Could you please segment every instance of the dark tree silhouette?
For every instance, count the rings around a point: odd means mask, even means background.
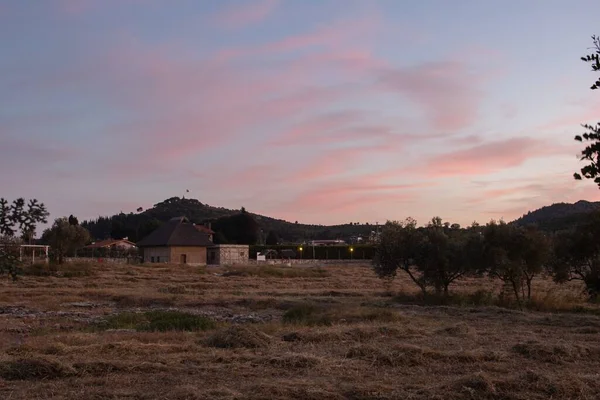
[[[27,202],[22,198],[15,199],[10,206],[8,200],[0,198],[0,244],[0,274],[7,272],[10,275],[15,279],[19,269],[19,256],[18,240],[15,235],[20,229],[21,238],[30,244],[34,236],[38,223],[47,223],[47,218],[49,214],[44,204],[39,203],[37,199],[32,199]]]
[[[600,187],[600,122],[594,125],[585,124],[581,126],[587,130],[583,134],[575,136],[575,140],[581,142],[586,141],[587,145],[581,153],[581,161],[586,161],[590,162],[579,171],[582,173],[575,173],[573,178],[580,180],[584,178],[591,179]],[[600,72],[600,37],[592,35],[593,47],[592,53],[580,58],[585,62],[590,63],[593,72]],[[593,83],[590,89],[595,90],[600,87],[600,78]]]
[[[277,233],[275,231],[271,230],[272,231],[269,231],[267,236],[266,239],[266,245],[277,245],[279,241],[279,237]]]

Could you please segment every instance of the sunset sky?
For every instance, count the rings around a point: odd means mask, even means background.
[[[591,34],[600,34],[598,0],[411,1],[389,0],[271,0],[239,1],[178,0],[0,0],[0,196],[36,198],[46,203],[53,218],[75,213],[80,220],[148,207],[167,198],[185,194],[210,205],[247,209],[260,214],[307,223],[381,222],[413,216],[421,224],[435,215],[460,224],[503,218],[508,221],[530,210],[556,202],[600,199],[600,190],[591,181],[575,182],[571,176],[583,165],[576,156],[582,147],[572,137],[581,131],[579,124],[600,122],[600,93],[588,90],[596,77],[580,59],[591,47]]]

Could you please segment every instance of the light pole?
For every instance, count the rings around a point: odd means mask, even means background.
[[[300,245],[299,249],[301,256],[301,260],[303,257],[303,249]]]
[[[350,249],[351,258],[351,262],[353,259],[353,251],[354,251],[353,247],[350,247],[349,251]]]

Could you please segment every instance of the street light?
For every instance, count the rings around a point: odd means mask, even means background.
[[[351,248],[349,249],[351,254],[351,262],[353,259],[353,251],[354,251],[353,247],[349,247]]]
[[[302,254],[303,250],[303,249],[300,245],[299,250],[301,254],[301,260],[303,257],[302,256],[303,252]]]

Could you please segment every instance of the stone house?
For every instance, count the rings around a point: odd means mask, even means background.
[[[176,217],[165,223],[146,237],[136,244],[142,253],[142,259],[144,263],[166,263],[196,265],[206,265],[207,261],[207,248],[214,246],[207,233],[202,232],[192,223],[185,217]]]
[[[208,250],[208,265],[224,265],[249,264],[249,245],[221,244],[219,245],[212,245]]]

